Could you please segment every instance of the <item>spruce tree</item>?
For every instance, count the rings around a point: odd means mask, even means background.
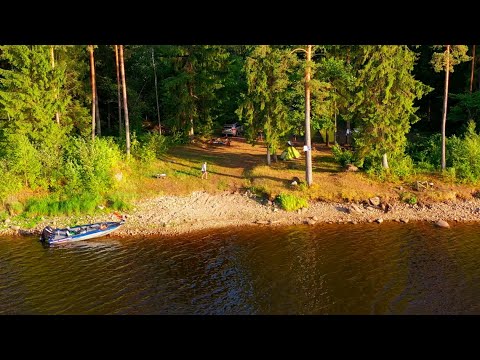
[[[289,110],[287,105],[289,81],[289,73],[293,71],[292,66],[292,55],[289,49],[276,46],[261,45],[251,47],[245,65],[245,72],[247,80],[247,93],[242,94],[242,101],[237,112],[240,118],[247,123],[247,142],[255,144],[257,140],[257,135],[259,131],[263,132],[267,148],[267,164],[270,164],[270,154],[275,154],[280,142],[290,131],[292,127],[288,120]]]
[[[416,60],[416,54],[406,46],[394,45],[388,45],[374,46],[360,46],[360,61],[362,66],[357,75],[356,88],[356,94],[353,106],[356,118],[355,144],[360,158],[370,157],[377,164],[382,158],[382,167],[388,168],[387,155],[398,156],[403,154],[406,143],[406,135],[409,131],[411,124],[419,120],[416,111],[415,100],[420,98],[432,89],[428,86],[415,79],[412,73]]]

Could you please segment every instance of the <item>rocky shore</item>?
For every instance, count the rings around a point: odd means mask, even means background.
[[[361,204],[343,203],[311,202],[308,208],[290,212],[279,209],[277,205],[267,200],[261,199],[250,193],[226,193],[213,195],[205,192],[195,192],[186,197],[164,196],[138,202],[133,210],[128,214],[126,223],[115,232],[115,236],[179,235],[196,231],[227,227],[254,226],[278,226],[304,224],[314,225],[320,223],[340,224],[377,223],[392,221],[407,223],[411,221],[427,221],[441,225],[443,221],[451,225],[460,222],[480,221],[480,199],[450,201],[425,205],[421,204],[410,205],[405,203],[383,204],[378,199],[371,199]],[[72,223],[72,218],[66,217],[47,218],[32,229],[23,229],[16,224],[7,222],[0,233],[6,235],[28,235],[39,234],[45,226],[64,227]],[[85,223],[116,220],[115,215],[76,218],[77,223]]]

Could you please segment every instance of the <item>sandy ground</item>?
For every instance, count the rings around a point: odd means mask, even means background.
[[[412,221],[423,221],[436,222],[442,219],[452,225],[458,222],[480,221],[480,199],[461,201],[437,203],[425,206],[397,203],[387,212],[376,206],[365,204],[346,204],[319,202],[310,203],[308,208],[292,212],[288,212],[278,208],[276,204],[260,199],[249,193],[226,193],[214,195],[203,192],[195,192],[187,197],[161,196],[137,203],[135,208],[127,217],[126,223],[115,232],[115,236],[178,235],[201,230],[210,230],[227,227],[239,227],[247,225],[268,227],[286,225],[328,223],[359,223],[374,222],[380,224],[385,221],[407,222]],[[0,233],[11,235],[17,234],[24,235],[39,234],[46,225],[63,227],[72,222],[70,218],[64,217],[49,219],[32,229],[23,229],[13,225],[3,229]],[[116,220],[115,215],[105,215],[101,217],[86,217],[81,219],[85,223]]]

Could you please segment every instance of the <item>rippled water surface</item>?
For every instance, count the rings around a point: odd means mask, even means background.
[[[150,238],[118,239],[111,237],[48,247],[44,247],[35,237],[0,238],[0,314],[480,314],[480,224],[456,225],[450,229],[439,229],[428,223],[383,224],[302,226],[280,228],[260,227],[215,231],[176,238]]]

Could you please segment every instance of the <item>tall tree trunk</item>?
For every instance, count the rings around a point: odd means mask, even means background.
[[[96,121],[96,128],[97,136],[101,136],[101,124],[100,117],[99,104],[99,100],[97,86],[95,89],[95,100],[96,104],[95,105],[96,113],[95,117]]]
[[[326,145],[327,147],[331,146],[329,144],[329,134],[327,129],[326,131],[326,135],[325,137],[326,141]]]
[[[474,77],[475,59],[475,49],[476,45],[473,45],[472,52],[472,58],[471,69],[470,86],[470,93],[472,93],[473,87]]]
[[[54,49],[54,45],[50,46],[51,58],[51,64],[53,70],[55,67]],[[56,111],[55,116],[57,124],[60,124],[60,118],[59,113],[60,112]],[[55,89],[56,92],[55,97],[57,100],[58,98],[58,89]]]
[[[111,105],[110,101],[108,102],[107,103],[107,128],[109,133],[111,133],[111,111],[110,109]]]
[[[337,142],[337,119],[336,104],[336,100],[334,100],[334,143],[336,146]]]
[[[270,146],[271,145],[267,144],[267,165],[270,166],[271,164],[271,159]]]
[[[89,48],[90,58],[90,65],[92,96],[92,142],[95,138],[95,126],[96,104],[96,90],[95,75],[94,56],[93,49],[93,45],[89,45],[88,48]]]
[[[448,91],[449,85],[450,51],[450,45],[447,45],[446,56],[445,82],[444,91],[443,111],[442,114],[442,129],[441,127],[442,135],[442,145],[441,162],[441,166],[442,170],[446,170],[446,141],[445,137],[446,133],[446,123],[447,111]]]
[[[428,122],[432,121],[431,120],[431,100],[429,97],[428,102]]]
[[[389,167],[388,162],[387,155],[385,152],[382,156],[382,167],[386,169],[390,168]]]
[[[160,115],[159,106],[158,92],[157,81],[157,76],[154,58],[154,50],[152,47],[152,60],[154,72],[155,85],[156,101],[157,109],[157,113],[159,129],[159,133],[160,135],[162,134],[161,127]]]
[[[306,162],[306,182],[308,186],[312,185],[313,181],[312,170],[311,147],[310,119],[310,85],[311,69],[310,65],[312,53],[312,45],[307,45],[307,62],[305,80],[305,144],[307,148],[305,152]]]
[[[115,45],[115,54],[116,66],[117,82],[118,102],[118,106],[119,126],[119,135],[121,138],[123,130],[122,117],[122,108],[121,91],[120,70],[119,62],[118,45]]]
[[[127,99],[126,82],[125,77],[124,60],[124,56],[123,45],[119,45],[119,57],[120,65],[121,79],[123,94],[123,101],[125,116],[125,121],[126,143],[126,149],[127,157],[130,157],[130,140],[129,125],[128,106]]]
[[[194,136],[194,124],[193,117],[194,116],[190,115],[190,128],[188,134],[188,135],[192,137]],[[189,83],[188,85],[189,93],[192,98],[192,101],[194,101],[193,98],[194,98],[193,89],[192,85]]]
[[[346,145],[349,145],[348,138],[348,137],[351,132],[351,128],[350,121],[347,121],[346,124]]]

